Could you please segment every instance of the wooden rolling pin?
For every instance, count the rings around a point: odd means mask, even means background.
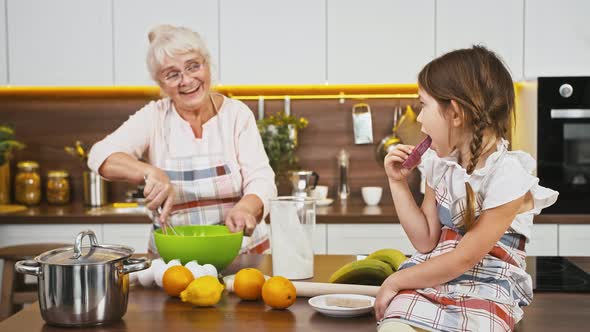
[[[298,297],[312,297],[320,295],[333,294],[355,294],[371,296],[375,297],[380,287],[378,286],[357,285],[349,284],[322,283],[316,282],[293,281],[293,284],[296,289]],[[223,278],[225,283],[225,287],[228,291],[233,292],[233,284],[235,275],[231,275]]]

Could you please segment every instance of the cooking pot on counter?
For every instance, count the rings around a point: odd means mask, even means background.
[[[19,261],[14,266],[18,272],[38,276],[38,293],[40,310],[43,318],[48,324],[62,326],[86,326],[99,325],[120,320],[127,310],[129,282],[129,273],[146,269],[152,264],[148,258],[130,258],[134,251],[131,247],[116,245],[99,244],[95,235],[92,231],[88,230],[78,234],[75,241],[74,247],[66,247],[48,251],[30,260]],[[90,246],[82,248],[82,240],[87,236],[90,240]]]

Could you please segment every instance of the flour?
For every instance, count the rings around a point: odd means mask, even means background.
[[[314,262],[313,243],[313,229],[315,225],[315,211],[311,210],[304,212],[303,202],[289,201],[271,201],[271,239],[273,275],[279,275],[291,279],[304,279],[313,277],[313,266]],[[309,219],[314,219],[308,224],[301,224],[298,212],[298,206],[302,212],[308,214],[302,217]]]

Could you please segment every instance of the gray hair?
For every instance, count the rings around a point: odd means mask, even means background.
[[[173,57],[177,55],[195,52],[201,55],[205,59],[205,63],[211,70],[210,54],[204,42],[198,33],[191,30],[185,27],[178,27],[170,25],[158,25],[149,32],[148,37],[150,44],[148,49],[146,61],[148,69],[153,80],[158,82],[157,75],[165,57]]]

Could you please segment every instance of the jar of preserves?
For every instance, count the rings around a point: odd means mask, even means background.
[[[17,164],[17,173],[15,177],[15,198],[17,202],[28,206],[40,204],[41,194],[41,181],[39,173],[39,164],[34,161],[22,161]]]
[[[68,204],[70,201],[70,184],[68,179],[69,175],[67,171],[63,170],[52,170],[47,173],[46,197],[49,204],[59,205]]]

